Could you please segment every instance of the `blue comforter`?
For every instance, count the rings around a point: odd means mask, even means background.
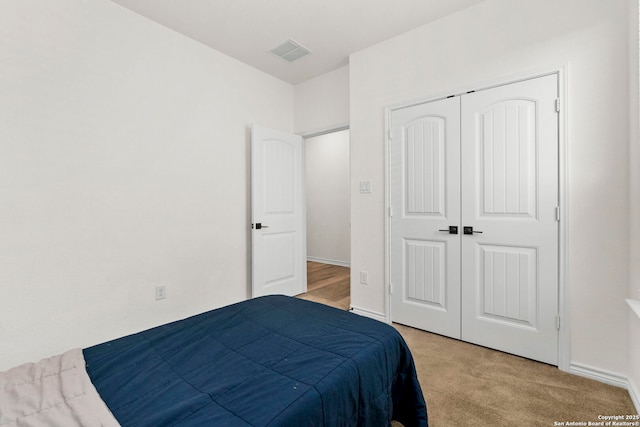
[[[386,426],[395,418],[406,426],[427,426],[426,407],[410,352],[400,334],[387,324],[312,302],[281,296],[267,296],[235,304],[85,349],[84,353],[88,374],[100,395],[123,427],[166,426]]]

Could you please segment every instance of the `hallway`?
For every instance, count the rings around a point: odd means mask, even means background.
[[[346,267],[307,261],[307,292],[297,296],[300,298],[313,301],[318,302],[338,308],[346,310],[350,309],[350,268]]]

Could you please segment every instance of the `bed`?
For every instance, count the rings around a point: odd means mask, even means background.
[[[386,426],[394,419],[406,426],[427,426],[427,412],[410,351],[399,333],[387,324],[313,302],[282,296],[266,296],[242,302],[81,350],[90,382],[119,424],[124,427],[133,426]],[[0,425],[2,425],[2,406],[0,406]],[[109,425],[105,421],[94,425]]]

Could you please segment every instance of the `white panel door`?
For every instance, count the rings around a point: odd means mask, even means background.
[[[449,226],[458,227],[460,222],[460,165],[459,161],[460,151],[459,97],[442,100],[393,111],[391,119],[392,137],[390,147],[390,201],[392,210],[390,240],[390,274],[392,286],[391,311],[393,321],[457,338],[460,334],[460,234],[449,233]]]
[[[390,300],[392,321],[552,364],[557,364],[558,350],[558,278],[559,272],[557,208],[559,204],[558,179],[558,116],[556,110],[558,84],[556,74],[395,110],[391,114],[391,137],[389,157],[390,221],[390,277],[392,289]],[[446,229],[457,225],[459,234],[449,234]]]
[[[306,230],[303,192],[304,184],[303,166],[304,156],[302,137],[254,125],[252,131],[252,297],[273,294],[296,295],[306,291]]]
[[[556,209],[559,203],[558,188],[558,118],[555,104],[557,97],[557,77],[552,75],[468,94],[461,98],[462,172],[462,227],[473,227],[473,234],[462,234],[462,340],[557,365],[558,347],[558,332],[556,326],[556,316],[558,312],[558,223],[556,219]]]

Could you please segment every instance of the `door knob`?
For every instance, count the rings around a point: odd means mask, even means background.
[[[456,226],[449,226],[449,228],[447,229],[442,229],[438,231],[445,232],[449,232],[449,234],[458,234],[458,227]]]
[[[466,235],[473,235],[474,233],[478,233],[481,234],[484,232],[480,231],[474,231],[472,226],[464,226],[463,229],[463,233]]]

